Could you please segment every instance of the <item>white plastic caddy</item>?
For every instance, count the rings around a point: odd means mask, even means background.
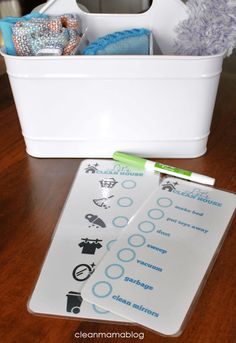
[[[49,14],[78,13],[81,19],[83,31],[86,27],[88,36],[91,41],[105,34],[124,29],[145,27],[152,30],[154,38],[165,55],[141,56],[71,56],[49,57],[28,57],[10,56],[3,53],[28,153],[36,157],[111,157],[114,151],[118,150],[148,157],[176,157],[187,158],[200,156],[205,153],[224,55],[198,57],[173,55],[174,26],[186,16],[186,6],[179,0],[155,0],[147,12],[140,14],[93,14],[83,12],[77,5],[75,0],[51,0],[40,11]]]

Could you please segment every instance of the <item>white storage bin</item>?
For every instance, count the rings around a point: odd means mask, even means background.
[[[194,57],[171,56],[174,36],[173,29],[179,20],[185,17],[185,5],[179,0],[155,0],[147,12],[135,15],[123,14],[91,14],[80,11],[75,0],[50,0],[41,11],[48,14],[79,13],[83,28],[88,27],[88,36],[91,40],[113,31],[137,27],[145,27],[151,29],[165,56],[71,56],[49,57],[27,57],[9,56],[3,52],[12,89],[28,153],[36,157],[111,157],[114,151],[119,150],[137,154],[147,157],[197,157],[205,153],[224,55]]]

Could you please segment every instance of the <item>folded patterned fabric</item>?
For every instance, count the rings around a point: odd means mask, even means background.
[[[98,39],[90,44],[83,52],[84,55],[148,55],[150,51],[150,37],[151,31],[143,28],[137,28],[128,30],[112,33]]]
[[[80,41],[80,36],[79,29],[80,27],[78,15],[69,14],[65,14],[60,16],[49,16],[46,18],[33,18],[27,22],[23,21],[18,21],[12,28],[12,36],[17,55],[23,56],[46,55],[69,55],[73,54]]]
[[[80,41],[80,24],[78,16],[73,14],[66,14],[59,16],[50,16],[38,13],[32,13],[21,18],[7,17],[1,20],[0,21],[0,29],[2,30],[4,42],[6,49],[6,53],[10,55],[28,56],[41,55],[70,55],[74,53]]]
[[[33,18],[47,18],[48,16],[43,14],[34,12],[34,13],[29,14],[19,18],[15,17],[6,17],[2,19],[0,19],[0,29],[2,32],[4,43],[6,49],[6,53],[10,55],[16,55],[16,52],[14,44],[12,38],[12,27],[19,21],[27,21],[32,19]]]

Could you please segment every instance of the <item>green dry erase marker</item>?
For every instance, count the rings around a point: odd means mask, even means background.
[[[131,166],[141,168],[148,170],[155,171],[188,180],[204,184],[211,185],[213,186],[215,182],[215,179],[207,176],[195,173],[190,171],[177,168],[170,166],[157,162],[155,162],[148,160],[135,156],[120,152],[115,152],[113,155],[113,159],[121,162],[129,164]]]

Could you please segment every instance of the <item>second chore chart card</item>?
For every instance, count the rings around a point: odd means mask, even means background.
[[[28,306],[31,312],[41,314],[116,321],[126,321],[126,320],[94,304],[87,303],[82,297],[80,291],[85,283],[95,271],[99,262],[106,252],[110,250],[112,245],[127,225],[130,219],[159,184],[159,174],[130,168],[118,162],[106,160],[86,160],[81,163],[57,227],[49,250]]]
[[[88,301],[127,319],[165,335],[176,335],[180,333],[191,306],[200,290],[210,265],[218,251],[235,210],[236,202],[236,195],[190,182],[172,178],[166,178],[139,210],[130,221],[127,227],[113,246],[112,250],[107,253],[92,276],[87,282],[82,290],[82,296]]]

